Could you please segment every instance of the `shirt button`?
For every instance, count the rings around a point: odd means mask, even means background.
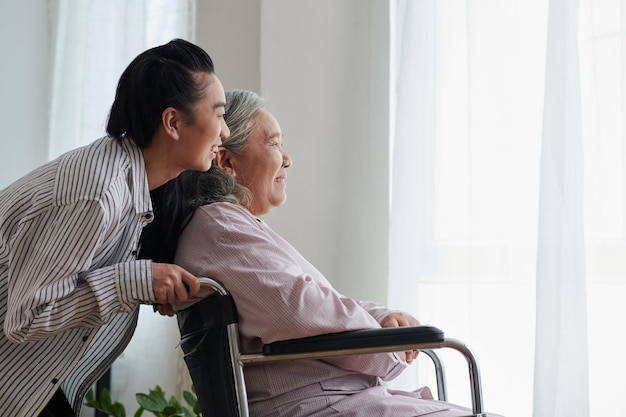
[[[138,252],[137,250],[134,250],[130,253],[134,256],[137,256]]]
[[[83,336],[82,340],[85,342],[88,340],[88,336]]]
[[[152,213],[147,213],[144,215],[144,219],[147,220],[152,220],[153,216]]]
[[[55,378],[51,380],[52,384],[55,384],[59,381],[57,380],[59,379]]]

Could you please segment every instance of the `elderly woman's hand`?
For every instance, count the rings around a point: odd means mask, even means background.
[[[417,319],[410,315],[406,313],[400,312],[392,312],[384,317],[380,322],[381,327],[394,327],[417,326],[421,324]],[[416,358],[420,350],[412,350],[405,352],[398,352],[398,356],[408,364],[411,364]]]

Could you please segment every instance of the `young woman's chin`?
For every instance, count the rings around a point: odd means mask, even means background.
[[[197,162],[193,167],[188,169],[199,171],[208,171],[211,167],[215,158],[215,153],[211,152],[211,154],[207,156],[204,160],[200,161]]]

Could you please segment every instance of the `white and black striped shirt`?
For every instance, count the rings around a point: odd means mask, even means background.
[[[139,302],[154,302],[151,261],[136,259],[141,228],[152,220],[152,209],[144,164],[140,149],[131,141],[105,137],[89,145],[69,152],[33,171],[0,192],[0,316],[3,322],[3,331],[0,337],[0,417],[32,417],[38,414],[61,384],[74,408],[78,409],[88,387],[104,373],[130,340],[135,327]]]

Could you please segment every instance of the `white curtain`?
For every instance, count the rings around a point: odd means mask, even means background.
[[[549,5],[541,161],[536,289],[536,335],[533,415],[537,417],[568,416],[589,416],[587,331],[583,199],[584,190],[580,79],[578,44],[578,0],[551,0]]]
[[[48,4],[52,29],[52,82],[48,157],[53,158],[66,151],[86,144],[104,135],[108,112],[113,100],[118,80],[122,72],[135,56],[144,50],[178,37],[193,41],[193,21],[195,4],[193,0],[91,0],[87,1],[49,0]],[[170,395],[181,397],[181,389],[189,389],[189,380],[181,360],[178,330],[175,319],[155,314],[150,307],[142,306],[135,336],[124,353],[113,365],[111,375],[111,396],[126,405],[127,414],[134,413],[138,407],[134,393],[145,392],[159,384]],[[93,415],[93,410],[84,408],[82,416]]]
[[[625,312],[621,301],[626,295],[624,176],[624,65],[626,8],[624,0],[481,0],[462,2],[451,0],[395,1],[395,53],[392,71],[395,88],[392,154],[389,304],[411,312],[423,321],[443,328],[449,336],[466,341],[478,355],[483,376],[486,408],[510,417],[534,415],[555,417],[619,415],[619,385],[613,375],[624,375],[626,361],[618,348],[626,339],[614,318]],[[448,370],[451,401],[469,403],[465,363],[451,356]],[[433,383],[426,365],[396,384],[403,387]]]
[[[91,0],[78,2],[69,0],[48,0],[50,12],[53,16],[51,120],[50,124],[49,158],[53,158],[66,151],[90,142],[104,134],[108,112],[113,100],[118,79],[124,69],[136,55],[146,49],[166,42],[177,36],[191,41],[194,4],[193,0]]]

